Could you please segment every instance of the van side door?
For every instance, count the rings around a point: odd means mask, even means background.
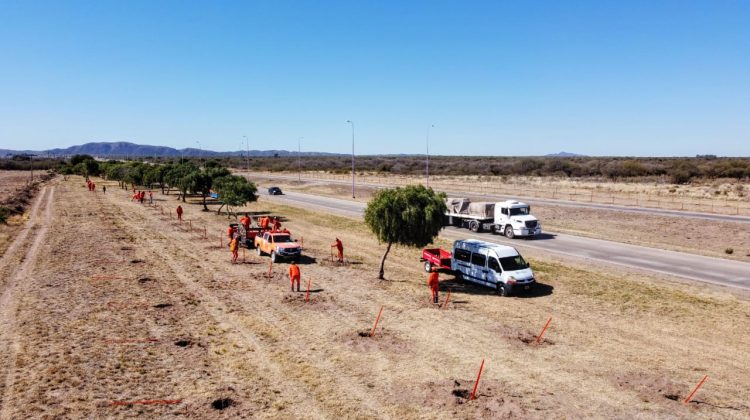
[[[478,252],[472,253],[471,258],[471,264],[470,275],[473,281],[477,282],[484,285],[487,285],[486,272],[487,274],[486,261],[486,251],[479,248]]]
[[[460,272],[464,279],[471,280],[470,276],[471,260],[471,252],[460,248],[456,248],[453,252],[452,266],[452,270],[456,272]]]
[[[501,278],[502,274],[502,269],[497,257],[489,254],[487,264],[488,271],[487,275],[489,284],[495,285],[498,283],[505,283]]]

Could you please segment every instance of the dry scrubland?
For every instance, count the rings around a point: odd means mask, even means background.
[[[285,263],[275,265],[272,277],[267,279],[268,260],[247,252],[244,264],[230,265],[228,249],[218,247],[227,219],[188,204],[185,217],[201,231],[191,232],[157,209],[129,202],[127,193],[108,182],[108,195],[88,192],[79,177],[54,181],[41,192],[38,211],[32,214],[28,236],[19,235],[19,246],[2,257],[0,326],[0,418],[63,417],[315,418],[320,417],[394,418],[717,417],[750,417],[747,395],[750,339],[747,335],[750,305],[746,297],[716,292],[703,285],[687,285],[566,266],[543,254],[528,254],[541,284],[538,294],[525,298],[501,298],[443,275],[441,301],[450,287],[452,300],[445,310],[432,307],[416,249],[396,248],[386,264],[386,282],[375,281],[376,266],[382,250],[360,222],[261,201],[247,210],[283,215],[287,227],[304,240],[306,257],[301,264],[303,283],[312,280],[311,302],[305,304],[303,294],[289,292]],[[343,239],[350,264],[341,268],[328,262],[334,234]],[[688,407],[679,402],[705,373],[711,377]],[[476,401],[466,401],[481,360],[487,360]],[[376,338],[362,338],[358,333],[369,330],[381,304],[385,309]],[[550,315],[554,318],[541,346],[528,344]],[[113,401],[151,400],[167,400],[154,405],[112,405]],[[158,195],[158,204],[172,211],[177,203],[174,197]],[[219,399],[229,406],[220,411],[211,405]],[[202,226],[208,227],[209,239],[202,239]]]
[[[22,213],[12,213],[23,208],[26,204],[25,200],[30,199],[32,193],[24,190],[30,180],[30,172],[24,171],[0,171],[0,213],[6,214],[7,219],[5,224],[0,223],[0,254],[5,250],[14,236],[18,234],[28,217]]]
[[[533,214],[539,218],[545,231],[549,231],[584,236],[664,249],[743,261],[750,261],[750,231],[746,223],[725,221],[707,221],[700,219],[663,216],[653,214],[635,213],[614,210],[596,209],[549,204],[537,204],[531,207]],[[254,178],[263,186],[276,185],[286,190],[347,199],[351,199],[351,187],[346,185],[332,184],[325,181],[293,181],[264,177]],[[357,201],[366,202],[371,198],[376,189],[372,187],[358,186],[356,190]],[[487,200],[481,197],[472,197],[477,200]]]

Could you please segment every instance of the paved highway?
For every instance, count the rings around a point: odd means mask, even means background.
[[[652,214],[665,216],[699,218],[699,219],[725,221],[744,223],[750,224],[750,216],[744,216],[717,214],[698,212],[641,207],[618,205],[578,202],[574,201],[517,196],[490,195],[457,191],[442,191],[451,196],[456,196],[487,199],[489,201],[503,201],[507,199],[515,199],[522,200],[532,205],[541,204],[586,208],[623,211],[627,212]],[[298,176],[271,174],[251,174],[251,177],[260,177],[272,179],[281,179],[291,181],[298,181]],[[334,184],[351,185],[350,181],[307,179],[303,178],[304,181],[313,182],[318,182],[322,184]],[[394,186],[382,184],[359,182],[356,184],[373,188],[388,188]]]
[[[445,228],[441,234],[445,239],[474,238],[502,244],[509,244],[520,249],[531,248],[565,256],[594,260],[602,263],[639,269],[697,281],[747,290],[750,290],[750,264],[742,262],[709,257],[582,237],[547,232],[542,239],[528,240],[518,239],[512,240],[488,233],[474,233],[466,229],[451,228]],[[282,196],[273,196],[272,199],[288,205],[317,209],[351,217],[362,217],[365,205],[359,202],[293,192],[289,192]]]

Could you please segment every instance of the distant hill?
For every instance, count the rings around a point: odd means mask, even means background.
[[[584,155],[573,153],[562,151],[561,152],[553,154],[548,154],[544,156],[546,157],[584,157],[587,155]]]
[[[142,145],[126,142],[92,142],[62,149],[58,148],[40,151],[0,149],[0,157],[18,154],[33,154],[42,156],[63,157],[78,154],[86,154],[102,158],[129,157],[168,157],[191,156],[216,157],[241,156],[247,156],[248,152],[243,150],[224,152],[219,152],[194,148],[177,149],[163,146]],[[297,152],[282,150],[250,150],[248,154],[252,157],[297,156]],[[315,152],[302,152],[301,156],[338,156],[340,154]]]

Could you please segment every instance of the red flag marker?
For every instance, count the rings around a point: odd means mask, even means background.
[[[311,283],[311,279],[308,279],[307,289],[305,298],[305,302],[308,302],[309,300],[310,287]]]
[[[451,289],[449,288],[447,296],[445,301],[441,307],[442,308],[447,307],[448,304],[450,299],[451,293]]]

